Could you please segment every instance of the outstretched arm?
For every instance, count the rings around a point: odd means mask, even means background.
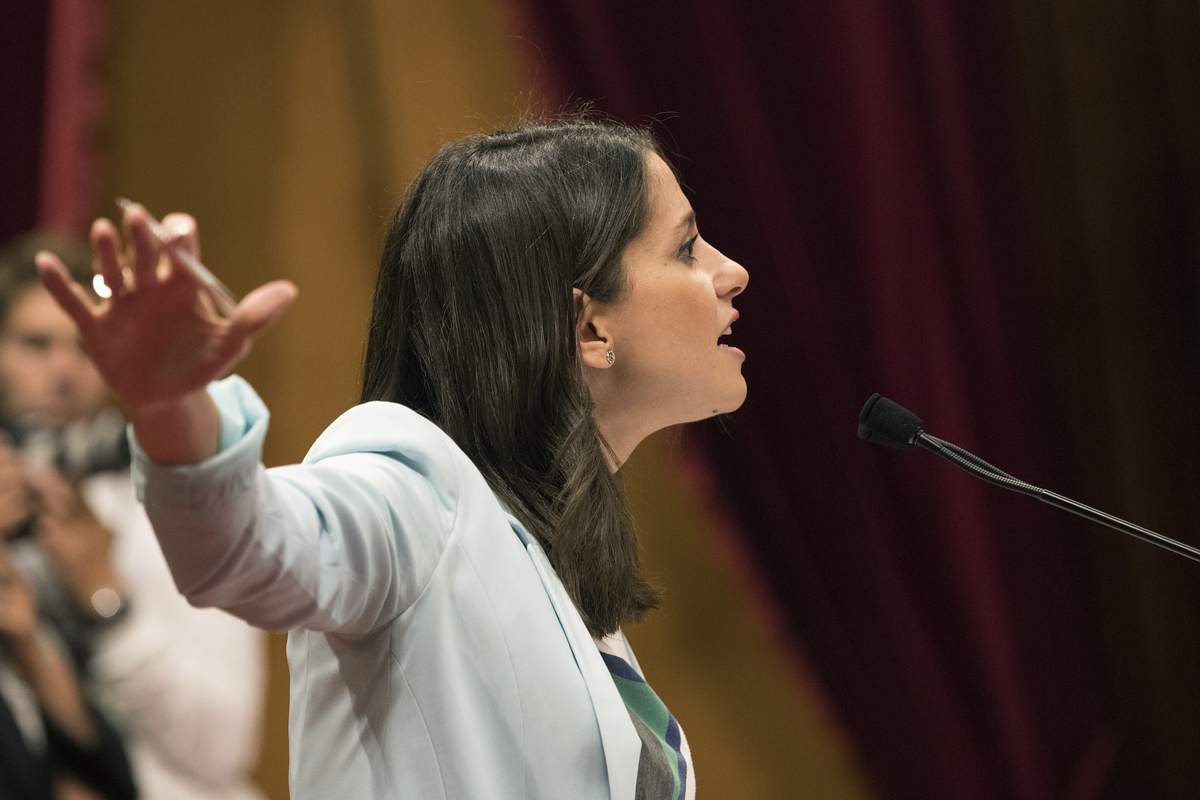
[[[195,221],[187,215],[169,215],[162,224],[172,246],[165,246],[153,230],[156,221],[138,204],[125,208],[123,237],[109,220],[98,220],[92,227],[91,240],[97,270],[113,293],[111,298],[96,303],[70,276],[62,262],[49,252],[38,254],[38,266],[47,289],[78,325],[84,348],[114,392],[143,449],[156,464],[175,465],[199,463],[218,451],[219,421],[217,410],[204,388],[210,381],[227,375],[250,350],[253,340],[276,321],[298,293],[290,281],[274,281],[258,288],[244,298],[227,318],[219,316],[202,283],[170,252],[176,246],[199,256]]]
[[[169,251],[176,245],[196,250],[194,221],[180,214],[163,220],[172,244],[165,249],[152,229],[154,221],[137,205],[125,212],[124,252],[116,228],[102,219],[93,227],[92,240],[98,272],[114,290],[112,298],[96,304],[49,253],[38,256],[43,279],[58,302],[78,323],[84,347],[110,385],[134,431],[133,479],[178,588],[194,605],[220,607],[257,626],[273,629],[307,628],[361,634],[376,629],[411,605],[431,578],[457,517],[458,479],[453,455],[441,431],[411,410],[392,404],[369,404],[346,413],[318,442],[304,464],[266,473],[261,464],[261,444],[267,428],[267,410],[246,384],[235,378],[219,382],[249,350],[254,338],[277,320],[297,292],[288,281],[271,282],[246,296],[226,318],[218,314],[204,287]]]

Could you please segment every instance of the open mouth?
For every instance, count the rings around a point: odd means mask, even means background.
[[[740,315],[738,311],[734,311],[732,318],[729,320],[725,329],[718,337],[718,347],[725,349],[730,354],[740,360],[744,360],[745,356],[744,352],[738,348],[720,340],[732,334],[732,326],[737,320]]]
[[[738,320],[740,313],[735,310],[733,316],[729,321],[726,328],[718,338],[718,345],[724,347],[728,347],[729,345],[720,341],[721,338],[732,334],[732,324]]]

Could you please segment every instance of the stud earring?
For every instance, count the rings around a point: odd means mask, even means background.
[[[610,365],[614,364],[615,360],[615,354],[610,348],[605,355],[607,362]]]

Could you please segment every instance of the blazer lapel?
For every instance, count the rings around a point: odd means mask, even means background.
[[[631,800],[635,797],[638,766],[642,744],[624,703],[591,635],[539,544],[514,517],[508,515],[511,526],[527,549],[563,629],[592,701],[600,731],[612,800]]]

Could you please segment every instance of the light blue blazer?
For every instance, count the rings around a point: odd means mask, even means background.
[[[440,428],[405,406],[375,401],[347,411],[321,435],[301,464],[264,471],[260,454],[269,414],[249,385],[236,376],[209,387],[221,413],[222,450],[200,465],[172,468],[154,465],[133,441],[135,482],[180,591],[195,605],[220,607],[262,628],[287,631],[291,689],[289,731],[291,796],[297,800],[358,800],[362,798],[517,798],[634,800],[641,741],[596,646],[539,545],[502,506],[470,460]]]

